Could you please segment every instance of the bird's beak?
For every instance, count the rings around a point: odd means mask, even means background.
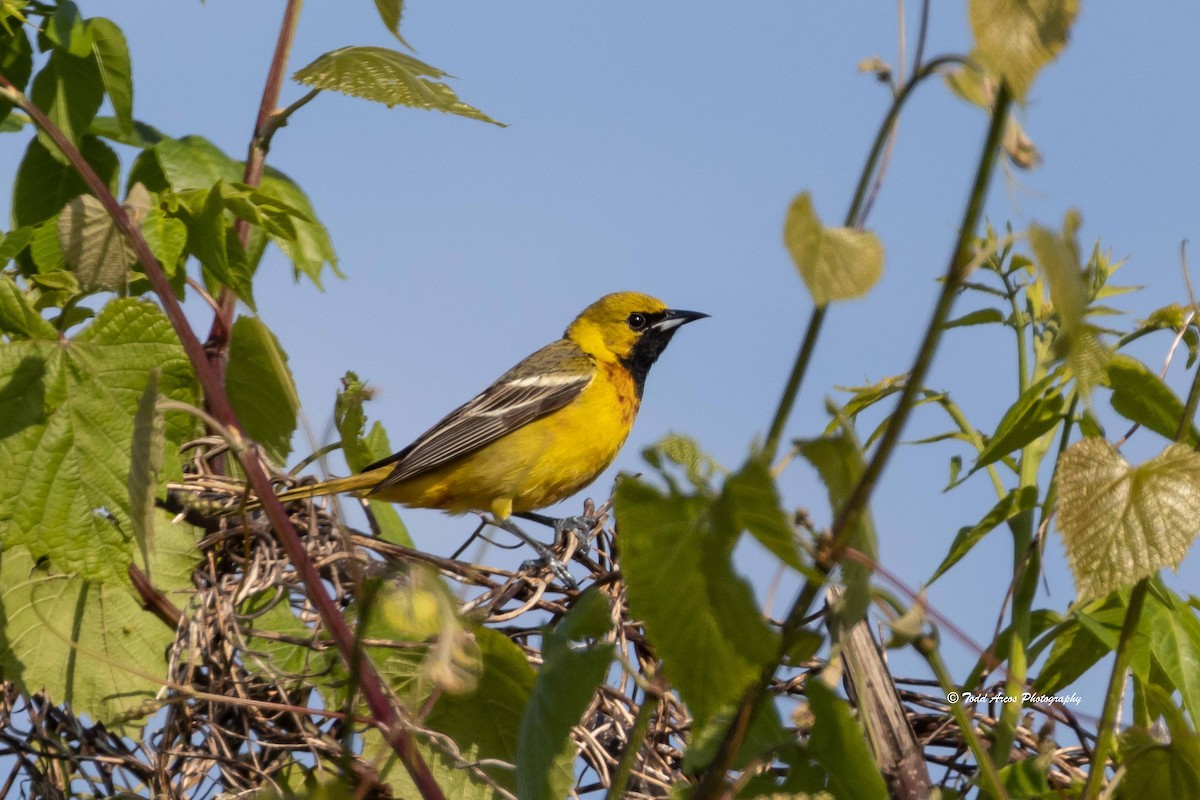
[[[651,329],[661,332],[668,331],[690,322],[711,316],[705,313],[692,311],[667,309],[660,320],[651,325]]]

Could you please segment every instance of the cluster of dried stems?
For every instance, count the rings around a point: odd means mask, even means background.
[[[213,514],[214,506],[240,503],[243,486],[198,468],[171,492],[177,511],[209,530],[201,543],[192,594],[185,606],[165,614],[179,620],[163,689],[156,702],[138,712],[149,721],[140,740],[107,731],[104,725],[88,725],[44,696],[21,697],[6,683],[0,708],[0,754],[13,758],[14,768],[0,787],[0,798],[21,795],[51,798],[87,795],[192,798],[247,795],[285,781],[282,771],[289,763],[321,764],[355,787],[359,797],[391,797],[369,760],[353,753],[351,734],[370,722],[329,708],[314,691],[330,662],[316,656],[331,647],[304,595],[297,573],[260,515]],[[624,667],[619,678],[599,687],[573,736],[578,752],[576,796],[601,796],[607,791],[629,746],[638,748],[624,796],[634,798],[666,797],[672,784],[685,779],[680,765],[691,722],[684,707],[655,675],[657,662],[638,622],[629,615],[606,512],[588,507],[584,511],[599,518],[591,557],[563,552],[591,572],[583,581],[600,587],[611,597],[615,625],[609,636]],[[535,666],[541,663],[541,630],[566,613],[575,591],[560,585],[548,571],[527,568],[513,572],[412,550],[348,528],[324,511],[306,503],[297,506],[292,519],[338,606],[347,609],[367,575],[401,575],[414,564],[428,564],[459,589],[462,611],[512,638]],[[928,764],[941,772],[943,785],[964,786],[975,770],[942,694],[932,682],[898,680],[900,697]],[[1012,759],[1035,758],[1048,765],[1051,785],[1064,786],[1083,777],[1089,755],[1082,746],[1060,747],[1051,739],[1055,721],[1069,726],[1082,744],[1091,738],[1063,708],[1031,710],[1019,732]],[[250,597],[271,597],[309,625],[304,635],[288,635],[255,627],[264,607],[248,615],[239,610]],[[509,798],[478,764],[467,761],[448,738],[422,727],[420,709],[406,709],[405,716],[417,737]],[[805,681],[826,665],[817,660],[776,680],[774,694],[794,707],[799,736],[807,734],[802,693]],[[312,650],[311,669],[287,672],[261,648],[272,639]],[[642,702],[656,703],[644,740],[629,742]],[[982,736],[996,723],[988,708],[974,713]],[[742,774],[781,768],[765,762]],[[209,449],[193,462],[202,466],[213,454]],[[371,646],[412,646],[371,640]]]

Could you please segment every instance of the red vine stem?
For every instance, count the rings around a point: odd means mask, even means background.
[[[50,137],[102,204],[124,237],[132,246],[192,365],[213,415],[230,430],[234,450],[281,543],[303,580],[307,597],[317,611],[347,666],[356,673],[362,692],[378,728],[401,760],[425,800],[446,800],[444,795],[395,708],[389,700],[371,660],[357,655],[354,634],[324,589],[321,579],[258,460],[255,445],[242,437],[241,429],[218,374],[209,362],[204,348],[189,325],[160,265],[140,231],[130,220],[118,201],[77,149],[54,123],[5,77],[0,74],[0,95],[26,112],[38,127]]]

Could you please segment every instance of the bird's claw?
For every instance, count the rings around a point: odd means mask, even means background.
[[[581,555],[588,555],[591,549],[590,538],[592,532],[598,524],[597,518],[586,516],[568,516],[555,521],[554,525],[555,535],[555,542],[560,545],[565,544],[567,534],[573,535],[577,544],[577,552]]]
[[[536,559],[527,560],[521,564],[520,571],[531,571],[544,567],[569,588],[573,590],[578,590],[579,586],[563,562],[548,553]]]

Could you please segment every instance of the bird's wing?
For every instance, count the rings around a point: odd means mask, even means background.
[[[394,463],[393,471],[374,488],[373,492],[392,486],[478,450],[519,428],[570,403],[591,381],[595,374],[594,362],[575,345],[565,340],[559,340],[543,348],[525,359],[481,393],[451,413],[401,451],[365,468],[364,473]]]

